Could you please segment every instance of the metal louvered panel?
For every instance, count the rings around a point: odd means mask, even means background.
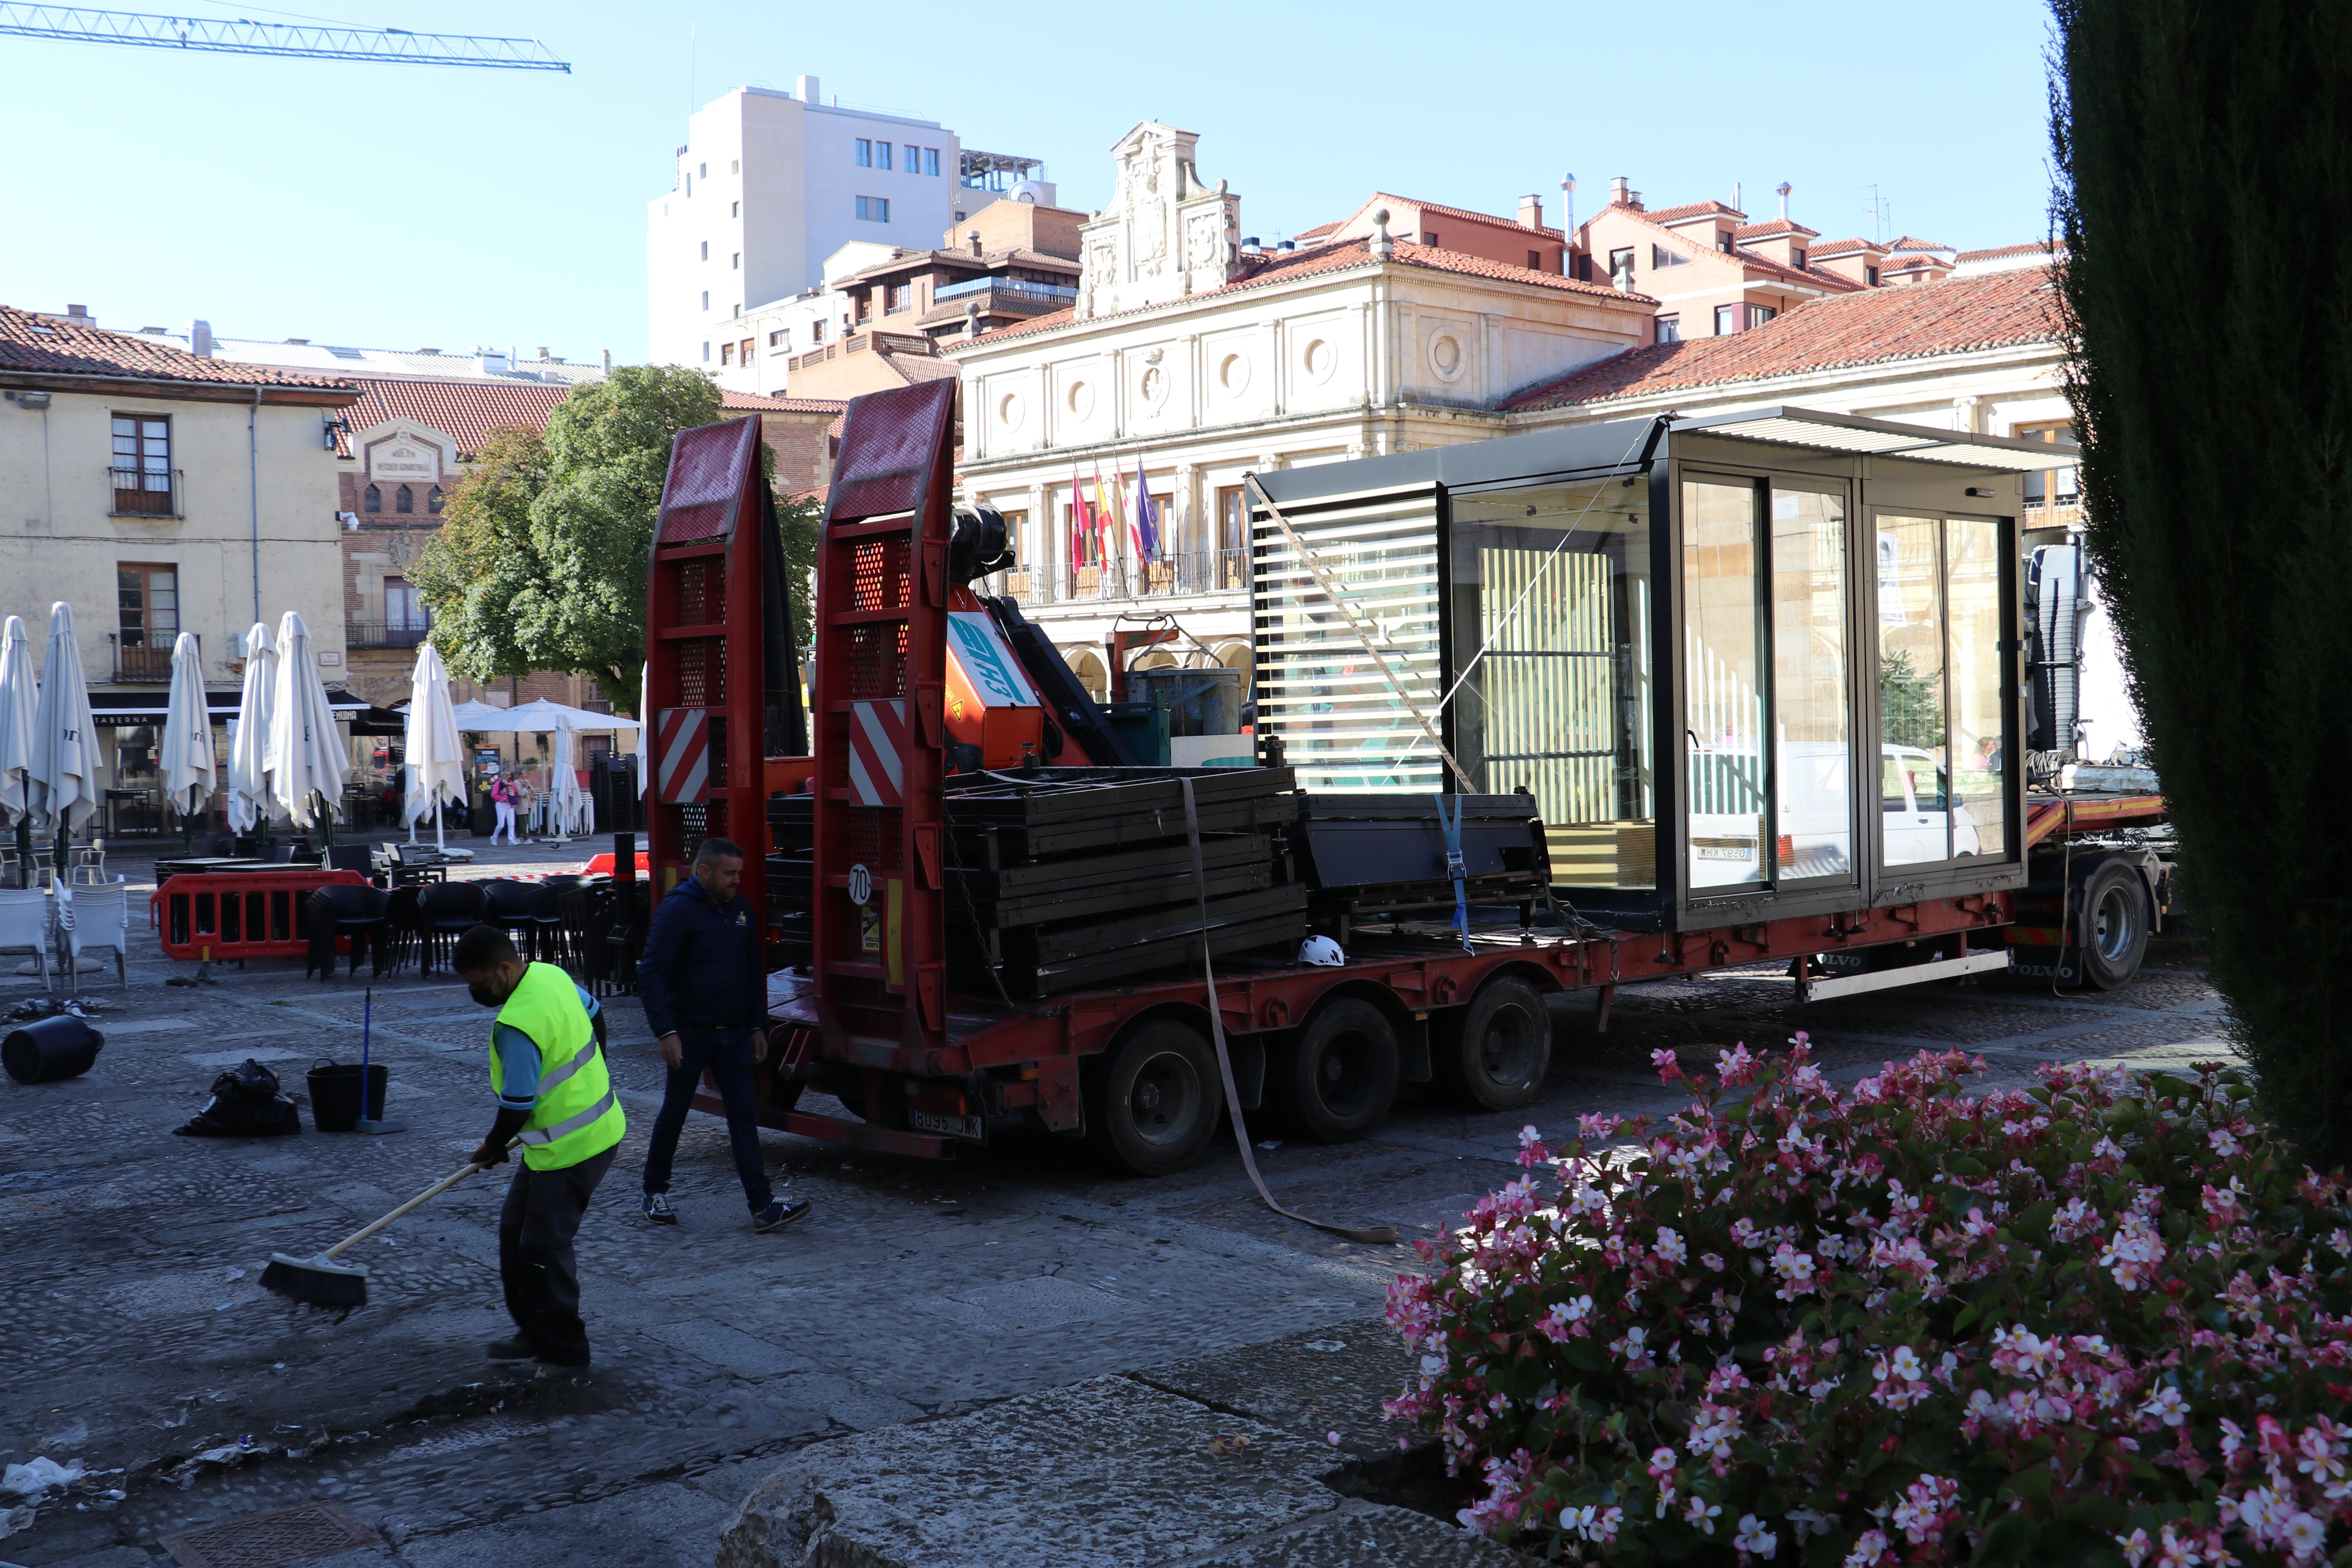
[[[1395,691],[1398,684],[1433,722],[1442,693],[1436,495],[1433,486],[1328,507],[1285,512],[1296,532],[1369,633],[1387,676],[1366,651],[1348,618],[1329,604],[1310,568],[1270,519],[1258,515],[1253,528],[1253,603],[1259,651],[1256,673],[1258,732],[1279,736],[1300,784],[1310,790],[1430,793],[1444,788],[1442,762]]]

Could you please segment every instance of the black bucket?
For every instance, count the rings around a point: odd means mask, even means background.
[[[362,1117],[360,1066],[322,1063],[308,1072],[307,1082],[315,1128],[321,1132],[354,1131]],[[373,1120],[382,1120],[388,1079],[388,1068],[381,1064],[369,1065],[367,1107]]]
[[[80,1016],[61,1014],[9,1032],[0,1042],[0,1065],[13,1079],[25,1084],[57,1081],[77,1077],[91,1068],[104,1038]]]

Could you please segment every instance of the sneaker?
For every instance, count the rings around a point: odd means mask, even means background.
[[[646,1220],[656,1224],[672,1225],[677,1223],[677,1215],[671,1205],[666,1193],[646,1193],[643,1197],[642,1209]]]
[[[487,1348],[488,1358],[494,1361],[508,1362],[538,1359],[540,1352],[536,1346],[523,1337],[515,1336],[491,1342]]]
[[[781,1228],[805,1216],[814,1206],[809,1201],[777,1200],[755,1215],[751,1223],[755,1232],[764,1233]]]

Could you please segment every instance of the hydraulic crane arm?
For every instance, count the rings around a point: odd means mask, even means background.
[[[376,30],[113,12],[0,1],[0,34],[196,51],[569,72],[571,68],[534,39],[423,34],[388,28]]]

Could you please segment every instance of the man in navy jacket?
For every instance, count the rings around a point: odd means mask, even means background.
[[[654,1124],[644,1174],[643,1212],[651,1222],[674,1225],[677,1217],[667,1196],[677,1140],[700,1080],[709,1068],[720,1089],[736,1165],[758,1232],[775,1230],[808,1214],[811,1204],[776,1198],[765,1171],[755,1117],[755,1065],[765,1059],[766,983],[762,922],[739,891],[744,852],[727,839],[710,837],[701,842],[689,877],[663,897],[656,910],[638,965],[638,992],[667,1070],[664,1102]]]

